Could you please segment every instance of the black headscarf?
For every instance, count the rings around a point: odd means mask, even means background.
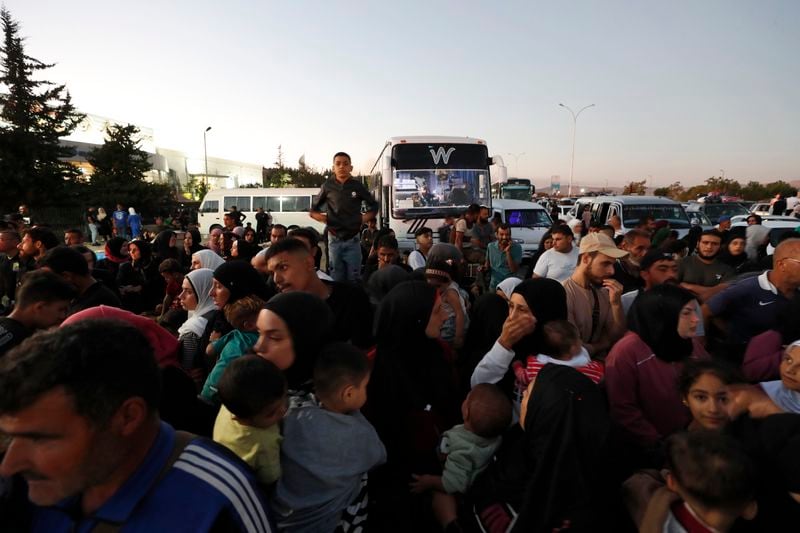
[[[185,232],[191,234],[192,238],[192,244],[188,255],[192,255],[196,252],[201,250],[205,248],[202,244],[202,238],[200,233],[197,228],[192,228]]]
[[[302,292],[290,292],[281,294],[275,296],[266,303],[265,308],[277,314],[285,322],[292,337],[293,348],[295,358],[292,366],[284,371],[290,390],[300,390],[311,380],[314,366],[318,355],[323,345],[331,340],[334,318],[333,314],[329,306],[321,299],[311,294]]]
[[[659,359],[669,362],[681,361],[689,357],[694,349],[692,339],[683,339],[678,333],[677,329],[679,317],[682,307],[696,298],[692,293],[676,285],[668,284],[662,284],[640,293],[634,301],[628,315],[628,328],[637,334],[650,348]]]
[[[730,266],[738,272],[748,260],[746,249],[742,248],[742,252],[738,255],[732,255],[729,250],[729,244],[736,239],[744,239],[746,242],[746,236],[741,226],[736,228],[733,228],[728,232],[718,257],[718,260]]]
[[[105,255],[108,260],[114,263],[120,263],[129,261],[129,256],[122,256],[122,246],[129,241],[122,237],[113,237],[105,244]]]
[[[129,246],[135,246],[139,249],[140,253],[140,259],[134,263],[137,268],[138,267],[147,266],[150,262],[152,258],[152,249],[150,243],[144,240],[134,240],[129,243]]]
[[[266,301],[275,294],[270,291],[262,277],[259,274],[248,262],[242,261],[232,261],[223,264],[216,268],[214,272],[214,278],[231,292],[228,304],[232,303],[246,296],[251,295],[257,296]]]
[[[568,315],[567,310],[566,293],[562,285],[553,279],[543,278],[537,278],[523,281],[516,287],[513,294],[518,294],[523,297],[536,320],[535,330],[517,343],[514,348],[517,357],[522,358],[539,353],[544,345],[543,327],[545,323],[555,320],[566,320]]]
[[[370,301],[377,306],[383,298],[398,284],[409,280],[410,274],[401,267],[397,265],[390,265],[375,271],[370,277],[367,284],[367,291],[370,297]]]
[[[508,315],[508,306],[507,301],[495,293],[488,293],[479,297],[471,307],[470,314],[470,324],[467,330],[461,355],[458,360],[459,373],[468,391],[470,387],[469,381],[474,370],[484,356],[491,348],[500,336],[504,322]]]
[[[169,243],[173,237],[176,237],[176,233],[171,230],[164,230],[157,235],[153,242],[153,254],[159,261],[159,262],[169,258],[177,259],[178,255],[178,251],[176,247],[171,247]]]
[[[586,376],[568,366],[547,364],[539,372],[527,403],[524,432],[516,425],[498,452],[497,459],[477,481],[478,497],[486,501],[501,501],[511,504],[519,513],[513,531],[549,533],[569,521],[571,531],[603,531],[598,522],[606,513],[604,495],[613,492],[606,487],[609,478],[603,466],[607,459],[607,445],[610,429],[610,420],[605,403],[597,386]]]

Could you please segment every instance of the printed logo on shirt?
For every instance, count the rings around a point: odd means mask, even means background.
[[[760,301],[758,302],[760,306],[764,306],[769,305],[775,303],[775,301],[768,301],[766,302]]]
[[[352,191],[351,193],[351,197],[354,198],[356,198],[357,194],[356,191]]]

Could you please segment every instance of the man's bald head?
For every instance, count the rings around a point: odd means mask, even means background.
[[[800,238],[789,238],[779,243],[774,252],[773,261],[776,263],[785,258],[789,258],[800,259]]]

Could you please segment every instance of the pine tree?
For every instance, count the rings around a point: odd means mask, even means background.
[[[100,205],[113,205],[120,202],[126,205],[134,204],[144,209],[169,199],[169,186],[145,182],[145,175],[152,168],[148,153],[140,149],[140,130],[134,125],[111,124],[106,129],[106,138],[104,144],[96,148],[87,156],[87,160],[94,168],[89,187],[89,195],[92,200]]]
[[[3,46],[0,50],[0,166],[0,203],[6,210],[23,201],[30,205],[63,204],[71,186],[81,174],[78,168],[63,160],[74,155],[74,150],[59,143],[59,138],[69,135],[84,118],[72,105],[70,96],[64,85],[57,85],[52,82],[34,79],[34,75],[54,66],[25,55],[23,40],[19,35],[19,25],[3,7],[0,11],[0,21],[4,34]]]

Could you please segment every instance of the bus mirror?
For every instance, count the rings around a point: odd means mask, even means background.
[[[480,191],[484,191],[487,187],[486,179],[486,175],[484,174],[480,174],[478,175],[479,181],[479,189]]]

